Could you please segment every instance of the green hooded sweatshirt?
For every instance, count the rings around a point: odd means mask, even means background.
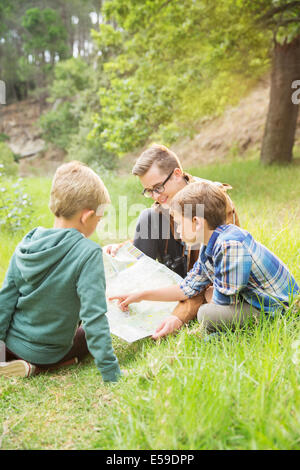
[[[54,363],[62,359],[71,348],[79,320],[82,320],[88,347],[105,381],[116,381],[121,372],[112,347],[109,325],[106,315],[105,278],[101,246],[86,238],[77,229],[47,229],[39,227],[29,232],[17,247],[12,257],[0,294],[0,340],[5,341],[7,347],[18,356],[30,362],[40,364]]]

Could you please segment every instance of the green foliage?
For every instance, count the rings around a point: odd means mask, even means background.
[[[0,143],[3,142],[7,141],[9,140],[9,136],[4,133],[0,133]]]
[[[92,34],[99,48],[113,46],[104,61],[103,68],[106,79],[103,86],[99,88],[100,109],[95,116],[95,125],[90,138],[103,142],[104,147],[121,155],[139,146],[144,145],[147,140],[163,140],[167,145],[182,136],[191,135],[195,129],[195,123],[204,117],[221,114],[229,104],[235,104],[267,69],[269,60],[268,53],[271,34],[257,30],[249,11],[244,11],[242,5],[234,1],[203,1],[184,0],[180,2],[166,2],[162,0],[143,2],[113,0],[105,3],[104,10],[108,19],[114,21],[119,27],[116,32],[111,26]]]
[[[72,99],[75,95],[91,86],[90,68],[87,63],[79,58],[71,58],[57,63],[54,70],[54,80],[50,88],[50,103],[58,99],[66,99],[64,98]]]
[[[88,116],[84,116],[84,121],[81,121],[78,133],[73,135],[71,141],[67,147],[68,157],[69,160],[78,160],[87,164],[100,172],[104,170],[112,170],[116,167],[117,161],[116,155],[102,146],[101,141],[96,141],[89,138],[90,126],[92,126],[92,122],[88,120]]]
[[[46,139],[68,150],[70,145],[90,163],[93,154],[101,154],[103,161],[111,162],[111,155],[121,155],[143,145],[150,140],[162,141],[168,145],[183,136],[192,136],[203,117],[220,115],[228,105],[233,105],[268,71],[272,41],[289,42],[300,33],[298,2],[291,0],[190,0],[172,1],[108,0],[101,2],[71,0],[67,2],[39,0],[40,2],[12,0],[8,3],[0,0],[0,29],[3,39],[0,43],[0,55],[1,77],[7,84],[8,95],[18,99],[32,93],[43,101],[49,92],[51,101],[57,104],[48,116],[42,119]],[[89,14],[93,11],[103,18],[99,28],[90,33],[91,21]],[[66,60],[77,42],[80,57]],[[87,52],[85,44],[92,36],[94,43],[94,52]],[[78,145],[72,145],[75,139]]]
[[[31,205],[31,199],[25,191],[22,185],[22,180],[11,182],[3,179],[0,172],[0,229],[11,234],[15,233],[17,231],[23,231],[25,227],[31,219],[32,212]],[[0,171],[3,170],[0,163]]]
[[[46,141],[50,142],[63,149],[66,150],[78,133],[79,125],[89,103],[85,101],[85,89],[90,90],[91,84],[91,70],[87,63],[80,59],[71,58],[67,60],[57,63],[54,70],[54,79],[50,91],[49,101],[54,103],[53,109],[42,115],[40,119],[40,125],[43,131],[43,136]],[[81,96],[79,92],[83,92]],[[75,100],[79,97],[79,100]]]
[[[59,148],[66,149],[70,143],[73,135],[76,130],[78,124],[74,115],[72,112],[72,104],[68,102],[63,102],[56,110],[52,110],[41,116],[40,121],[40,125],[43,131],[43,138],[48,141],[54,144]]]
[[[90,47],[90,29],[92,25],[90,13],[96,11],[100,15],[101,3],[96,3],[91,0],[70,0],[66,1],[56,0],[49,1],[45,0],[9,0],[11,1],[0,0],[0,61],[1,79],[5,81],[7,86],[7,102],[23,99],[28,97],[35,88],[43,88],[48,85],[52,78],[52,68],[56,62],[73,54],[73,50],[77,49],[79,54],[87,58],[91,54]],[[40,90],[39,95],[44,99],[46,94]]]
[[[18,169],[17,165],[14,160],[14,156],[10,149],[3,143],[0,143],[0,226],[1,232],[5,231],[9,233],[13,233],[20,230],[22,231],[30,218],[31,214],[31,200],[27,193],[25,192],[20,179],[16,180]]]
[[[272,30],[276,42],[283,44],[287,44],[291,42],[300,34],[299,9],[299,2],[291,0],[261,0],[258,2],[251,2],[251,0],[247,0],[246,4],[247,11],[258,19],[257,26],[263,30],[267,28]]]
[[[54,80],[50,89],[50,94],[49,101],[54,103],[53,109],[42,115],[40,119],[40,124],[43,131],[43,137],[48,141],[67,151],[69,159],[77,159],[90,165],[94,164],[107,169],[113,169],[116,164],[116,156],[109,149],[104,148],[100,140],[94,140],[89,138],[89,134],[94,125],[92,117],[94,113],[94,109],[98,108],[96,88],[96,79],[94,70],[91,65],[79,58],[73,58],[57,63],[54,70]]]
[[[18,166],[15,161],[13,152],[10,149],[5,143],[0,141],[0,163],[2,166],[1,174],[3,175],[5,173],[6,176],[12,177],[16,177],[18,172]]]
[[[66,41],[67,37],[67,30],[63,22],[60,13],[50,8],[41,9],[36,7],[34,8],[29,8],[21,19],[21,25],[23,29],[22,40],[22,47],[25,54],[18,58],[17,76],[24,82],[28,84],[32,82],[35,84],[34,96],[43,102],[47,95],[47,86],[52,74],[52,69],[56,61],[60,59],[65,58],[69,55],[68,46]]]
[[[81,153],[88,163],[92,160],[94,154],[101,155],[102,161],[111,162],[111,156],[120,156],[152,141],[162,141],[168,145],[184,136],[192,136],[200,122],[207,117],[220,115],[228,105],[233,105],[265,74],[269,67],[272,39],[289,42],[299,33],[298,2],[282,0],[190,0],[172,1],[108,0],[101,2],[71,0],[67,2],[55,1],[49,4],[44,0],[38,2],[13,0],[9,7],[0,1],[0,19],[10,25],[4,29],[5,49],[0,41],[0,60],[9,95],[23,96],[35,89],[35,96],[46,98],[48,90],[54,107],[48,116],[42,118],[45,138],[68,151]],[[85,43],[90,39],[90,12],[95,10],[102,18],[100,27],[91,32],[95,47],[92,53],[85,51]],[[64,61],[77,41],[80,57]]]
[[[21,23],[26,32],[24,36],[24,48],[27,53],[34,56],[36,62],[45,61],[44,55],[45,51],[49,51],[54,62],[56,53],[60,57],[64,58],[67,54],[66,40],[67,36],[67,32],[65,27],[58,12],[50,8],[46,8],[42,10],[38,8],[29,8],[26,12],[21,21]]]
[[[122,32],[117,30],[110,24],[101,24],[101,32],[94,30],[91,31],[91,35],[94,40],[97,44],[102,53],[106,55],[111,53],[113,49],[115,51],[122,50],[123,36]]]
[[[5,21],[5,18],[10,14],[12,7],[12,5],[6,0],[0,0],[0,34],[2,34],[7,31],[7,25]]]
[[[100,140],[105,142],[104,147],[109,150],[118,154],[126,152],[142,144],[147,138],[156,124],[157,116],[160,116],[161,122],[168,123],[171,118],[171,102],[166,89],[166,94],[163,89],[158,90],[155,84],[145,84],[143,88],[136,87],[135,80],[131,78],[126,80],[114,79],[111,83],[111,91],[104,88],[99,89],[99,94],[102,112],[100,116],[94,120],[96,125],[91,135],[92,137],[100,132]]]
[[[54,70],[54,80],[50,89],[50,94],[49,101],[54,103],[53,109],[43,114],[40,119],[40,125],[43,131],[43,136],[46,140],[67,151],[68,146],[72,143],[74,138],[78,135],[79,125],[87,105],[84,98],[84,89],[89,90],[90,76],[90,70],[87,64],[80,59],[71,58],[71,59],[57,63]],[[83,92],[81,96],[79,92]],[[79,101],[75,99],[79,97]]]

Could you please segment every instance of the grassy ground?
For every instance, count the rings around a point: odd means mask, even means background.
[[[130,345],[115,338],[113,342],[122,368],[129,372],[118,384],[104,385],[91,357],[80,365],[58,372],[25,380],[0,378],[0,448],[9,449],[300,449],[300,347],[296,341],[300,338],[300,325],[294,313],[274,320],[262,320],[257,324],[250,324],[242,330],[226,333],[205,342],[195,323],[183,329],[176,335],[156,343],[148,339]],[[230,183],[234,188],[231,195],[237,207],[242,226],[252,232],[255,237],[282,258],[299,282],[300,279],[300,186],[300,166],[264,168],[255,160],[192,169],[190,173],[214,180]],[[52,218],[47,209],[50,180],[29,179],[26,183],[35,205],[32,225],[52,226]],[[130,203],[144,203],[144,199],[135,197],[140,188],[133,178],[110,178],[106,181],[115,204],[118,194],[127,195]],[[12,251],[22,235],[12,236],[1,232],[0,259],[0,283],[2,283]]]

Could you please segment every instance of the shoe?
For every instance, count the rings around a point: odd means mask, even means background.
[[[15,376],[20,377],[29,377],[35,374],[36,368],[35,366],[26,361],[22,360],[12,360],[14,361],[6,362],[0,362],[0,375],[11,377]]]
[[[79,361],[77,357],[75,357],[66,361],[57,363],[53,365],[48,366],[43,365],[43,370],[46,371],[55,371],[60,369],[61,368],[67,367],[76,364],[78,364]]]

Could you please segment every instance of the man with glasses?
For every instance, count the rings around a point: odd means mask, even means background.
[[[192,250],[187,248],[176,232],[173,219],[169,213],[169,208],[172,198],[182,189],[192,182],[201,181],[208,181],[185,173],[176,154],[166,147],[161,145],[153,145],[141,154],[133,167],[132,174],[138,176],[144,189],[143,195],[154,200],[152,207],[141,212],[137,224],[133,243],[137,248],[150,257],[159,261],[184,278],[188,271],[192,268],[198,257],[200,247]],[[166,319],[153,337],[157,338],[180,328],[182,324],[196,317],[199,306],[203,303],[203,296],[197,296],[184,302],[180,302],[174,311],[172,316]],[[239,225],[234,206],[231,200],[227,194],[227,223],[234,223]],[[232,188],[228,185],[215,182],[225,190]],[[110,254],[115,254],[119,246],[110,249]]]

